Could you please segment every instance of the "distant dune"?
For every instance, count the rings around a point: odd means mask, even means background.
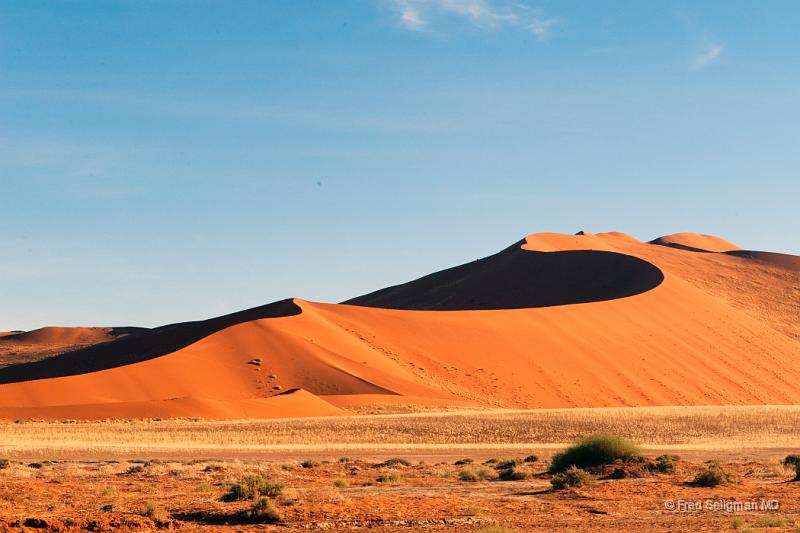
[[[663,236],[651,241],[651,243],[675,247],[695,251],[718,252],[726,252],[734,250],[740,250],[741,248],[722,238],[710,235],[691,233],[678,233],[670,235]]]
[[[197,416],[212,418],[319,416],[347,413],[347,409],[402,406],[523,408],[676,405],[800,404],[800,332],[800,270],[797,256],[747,251],[714,236],[681,233],[643,243],[623,233],[577,234],[533,234],[497,254],[337,304],[287,300],[213,319],[132,331],[113,340],[92,329],[23,332],[25,342],[46,351],[52,343],[81,338],[91,346],[0,369],[0,416],[10,418],[83,418]],[[0,337],[0,344],[16,338],[19,334]]]

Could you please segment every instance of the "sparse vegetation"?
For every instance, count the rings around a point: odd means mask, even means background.
[[[349,487],[348,486],[348,482],[346,480],[342,479],[338,479],[333,482],[333,483],[336,488],[340,488],[340,489]]]
[[[112,512],[114,511],[114,507],[113,504],[106,504],[102,506],[101,505],[100,510],[102,512]]]
[[[7,459],[0,459],[0,470],[8,468],[10,465],[10,461]]]
[[[513,466],[512,467],[499,471],[498,478],[503,481],[514,481],[523,480],[527,478],[527,473]]]
[[[706,470],[699,473],[694,479],[692,484],[696,486],[707,487],[714,487],[725,484],[729,484],[738,482],[738,479],[736,475],[725,470],[716,462],[711,462]]]
[[[135,474],[144,472],[145,468],[141,465],[132,465],[126,470],[126,474]]]
[[[258,498],[250,508],[244,512],[243,521],[255,523],[272,523],[280,521],[281,517],[277,509],[272,502],[270,498],[263,496]]]
[[[376,480],[379,483],[396,483],[400,482],[401,478],[398,474],[382,474],[377,477]]]
[[[228,492],[222,498],[223,501],[230,501],[251,500],[261,496],[272,498],[278,497],[283,491],[284,485],[274,480],[261,475],[248,475],[241,478],[239,482],[231,486]]]
[[[470,468],[464,468],[459,471],[458,476],[461,481],[478,481],[479,477],[477,473],[474,469]]]
[[[605,432],[601,432],[584,437],[571,447],[564,451],[554,455],[551,462],[550,473],[556,473],[563,472],[571,466],[582,468],[593,467],[612,463],[618,460],[626,461],[640,456],[640,449],[631,441],[621,436]]]
[[[794,481],[800,481],[800,455],[796,454],[791,454],[786,456],[783,462],[784,467],[794,469],[795,471],[795,476]]]
[[[37,469],[41,469],[43,466],[43,464],[39,462],[33,462],[26,465],[30,468]]]
[[[456,460],[454,463],[455,466],[460,466],[473,464],[474,463],[473,459],[469,458],[464,458],[462,459]]]
[[[665,474],[672,474],[677,472],[678,466],[677,462],[680,457],[673,455],[661,455],[647,465],[647,469],[652,472],[664,473]]]
[[[551,483],[554,490],[562,490],[568,488],[585,486],[583,485],[594,483],[595,479],[590,473],[574,466],[569,467],[564,471],[557,474],[552,478]]]
[[[167,516],[166,511],[155,503],[151,501],[146,501],[144,505],[144,509],[141,515],[152,519],[160,521],[166,520]]]
[[[306,469],[315,468],[320,466],[320,464],[318,461],[310,460],[304,460],[300,465],[301,467]]]
[[[760,528],[775,528],[782,527],[786,525],[786,520],[780,516],[773,515],[767,514],[757,519],[753,525]]]
[[[534,463],[538,461],[539,459],[537,455],[533,454],[530,455],[524,458],[524,462],[529,463]]]

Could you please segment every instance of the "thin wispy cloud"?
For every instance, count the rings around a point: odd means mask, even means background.
[[[542,11],[529,8],[517,3],[501,3],[488,0],[394,0],[402,26],[409,30],[420,31],[427,29],[439,18],[452,17],[463,19],[478,27],[490,30],[495,30],[502,27],[511,27],[526,30],[537,39],[543,41],[549,38],[552,27],[560,22],[557,18],[546,18]]]
[[[700,52],[693,57],[691,64],[691,70],[699,70],[707,66],[712,64],[718,60],[722,53],[724,48],[722,44],[718,44],[712,43],[707,46]]]

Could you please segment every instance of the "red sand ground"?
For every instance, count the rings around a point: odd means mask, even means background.
[[[569,235],[536,234],[494,256],[352,300],[349,304],[325,304],[296,299],[204,322],[167,326],[32,364],[0,370],[0,418],[78,418],[200,416],[210,418],[266,417],[343,414],[347,408],[403,402],[422,406],[555,407],[764,404],[797,403],[800,398],[800,369],[795,362],[800,350],[800,267],[795,256],[745,252],[720,238],[678,233],[646,244],[621,233]],[[68,376],[75,360],[86,373]],[[48,347],[50,332],[34,332]]]

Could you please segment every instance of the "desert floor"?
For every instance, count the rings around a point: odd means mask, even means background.
[[[0,425],[0,457],[10,460],[0,471],[0,530],[149,530],[158,529],[250,531],[305,529],[396,531],[580,531],[588,529],[630,531],[795,531],[800,525],[800,483],[790,482],[794,475],[780,465],[785,454],[799,452],[800,407],[768,406],[756,407],[636,408],[529,411],[422,413],[266,421],[155,420],[87,422],[6,421]],[[551,456],[579,436],[605,429],[623,434],[642,444],[646,458],[665,453],[681,456],[674,474],[650,473],[640,469],[624,479],[603,479],[577,489],[553,491],[546,470]],[[283,492],[272,500],[280,518],[277,524],[248,524],[241,516],[253,501],[222,501],[233,484],[255,473],[283,484]],[[740,482],[708,489],[688,484],[709,460],[719,460],[724,468],[737,474]],[[528,477],[517,481],[499,481],[492,459],[523,458],[533,454],[539,459],[519,467]],[[465,471],[483,475],[479,481],[461,480]],[[380,464],[399,456],[408,464]],[[724,509],[731,502],[756,509]],[[459,459],[471,459],[472,464],[454,465]],[[686,509],[698,501],[701,509]]]

